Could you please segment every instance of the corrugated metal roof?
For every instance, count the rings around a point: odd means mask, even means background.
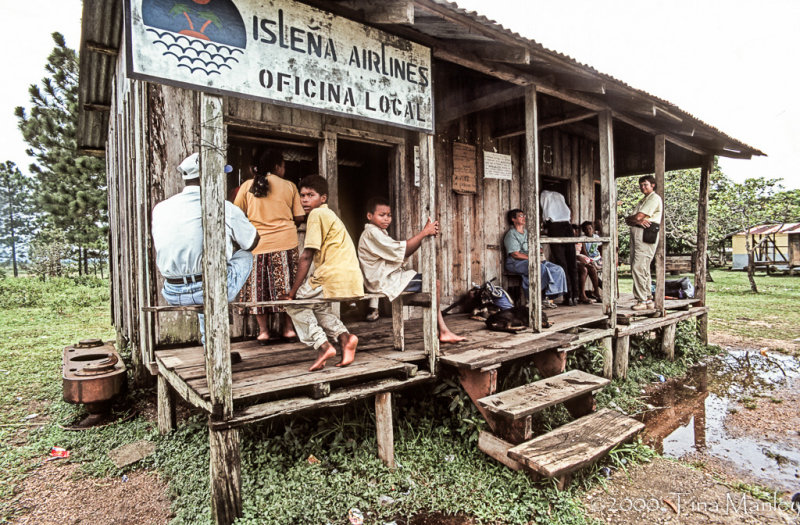
[[[768,224],[751,227],[747,230],[743,230],[734,234],[735,235],[743,235],[747,234],[758,235],[764,235],[776,233],[800,233],[800,222],[795,223],[773,224]]]

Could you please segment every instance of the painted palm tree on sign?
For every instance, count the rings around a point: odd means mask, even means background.
[[[218,17],[213,12],[205,10],[196,10],[184,3],[176,3],[170,11],[170,15],[177,16],[184,15],[190,28],[179,31],[180,34],[204,40],[210,40],[208,36],[204,34],[209,25],[213,23],[217,28],[221,29],[222,25]],[[204,21],[198,32],[195,28],[194,22],[192,20],[192,15]],[[192,0],[194,4],[203,5],[207,4],[212,0]]]

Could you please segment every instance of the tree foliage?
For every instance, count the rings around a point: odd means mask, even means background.
[[[18,277],[18,261],[25,256],[25,248],[27,240],[34,230],[34,224],[33,219],[35,207],[33,198],[34,192],[33,183],[28,177],[24,176],[13,162],[7,160],[4,164],[0,164],[0,245],[3,249],[4,254],[11,259],[13,270],[13,275]]]
[[[27,152],[34,160],[30,167],[31,172],[39,182],[36,198],[39,209],[48,215],[53,226],[64,231],[66,241],[79,249],[79,253],[84,254],[86,246],[97,244],[105,237],[107,228],[107,207],[104,165],[102,159],[79,155],[77,148],[78,100],[78,64],[76,52],[67,47],[63,35],[54,32],[52,36],[56,45],[48,58],[45,68],[47,76],[41,80],[40,85],[32,84],[29,89],[31,108],[27,111],[22,107],[17,107],[15,111],[22,134],[29,147]]]

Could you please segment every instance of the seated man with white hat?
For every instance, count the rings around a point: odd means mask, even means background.
[[[152,233],[156,256],[156,263],[165,280],[162,295],[170,305],[203,305],[202,261],[203,251],[203,235],[200,187],[199,153],[194,153],[185,159],[178,167],[185,184],[183,191],[156,205],[152,212]],[[234,300],[246,281],[251,271],[253,258],[250,252],[259,243],[259,234],[240,208],[225,200],[226,245],[228,302]],[[204,314],[198,315],[202,345],[205,341]],[[234,242],[238,247],[234,254]]]

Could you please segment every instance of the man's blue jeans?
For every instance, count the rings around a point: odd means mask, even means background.
[[[253,259],[251,252],[239,249],[227,263],[227,296],[228,302],[233,302],[247,280],[252,269]],[[203,283],[173,284],[165,282],[162,295],[170,305],[178,306],[203,305]],[[198,319],[201,336],[201,344],[205,343],[204,313],[198,313]]]

